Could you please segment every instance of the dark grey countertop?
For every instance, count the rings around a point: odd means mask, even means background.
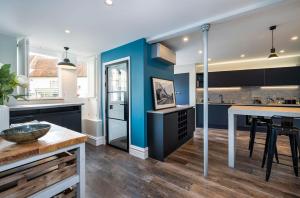
[[[37,104],[23,105],[9,106],[11,112],[12,111],[17,111],[28,110],[41,109],[52,108],[63,107],[76,106],[80,106],[85,104],[83,103],[54,103],[52,104]]]
[[[236,103],[232,104],[228,103],[209,103],[209,105],[218,105],[233,106],[231,105],[238,106],[263,106],[278,107],[300,107],[300,105],[298,104],[250,104]],[[200,105],[204,103],[202,103],[197,103],[197,105]]]
[[[192,108],[194,108],[194,106],[184,105],[179,105],[173,108],[169,108],[155,111],[154,110],[150,111],[148,111],[148,113],[152,113],[165,114],[174,112],[187,109]]]

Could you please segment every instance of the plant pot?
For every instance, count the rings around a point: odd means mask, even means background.
[[[0,105],[0,133],[3,129],[4,130],[9,128],[9,107],[8,107],[4,105]]]

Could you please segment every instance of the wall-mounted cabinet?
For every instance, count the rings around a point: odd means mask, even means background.
[[[242,70],[240,71],[235,71],[217,72],[213,72],[209,73],[209,79],[208,83],[209,87],[220,87],[241,86],[259,86],[263,84],[264,82],[264,71],[262,70]]]
[[[265,84],[266,86],[275,85],[300,85],[300,66],[296,67],[293,67],[279,68],[265,69]]]
[[[291,85],[300,85],[300,66],[295,67],[275,68],[268,69],[264,69],[242,70],[234,71],[212,72],[209,73],[208,82],[209,87],[225,87],[248,86],[258,86]],[[197,88],[203,87],[203,74],[197,74]]]

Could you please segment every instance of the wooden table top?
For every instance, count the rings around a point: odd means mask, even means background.
[[[36,142],[25,144],[18,144],[10,142],[0,138],[0,165],[6,164],[12,162],[37,155],[53,152],[60,149],[85,142],[87,140],[87,136],[83,134],[61,127],[57,125],[52,124],[50,131]],[[47,122],[42,122],[45,123]]]
[[[300,108],[296,107],[275,107],[257,106],[233,106],[229,108],[228,112],[233,114],[248,115],[268,116],[270,117],[275,115],[279,116],[296,117],[300,117]]]

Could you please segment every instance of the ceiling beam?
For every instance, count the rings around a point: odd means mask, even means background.
[[[198,22],[187,25],[158,35],[151,37],[147,38],[147,42],[150,43],[155,43],[163,41],[174,37],[193,32],[199,30],[200,32],[200,26],[207,23],[211,24],[214,23],[220,22],[224,20],[227,20],[231,18],[239,16],[248,12],[249,12],[265,7],[284,1],[282,0],[264,0],[248,6],[241,8],[228,12],[198,21]]]

